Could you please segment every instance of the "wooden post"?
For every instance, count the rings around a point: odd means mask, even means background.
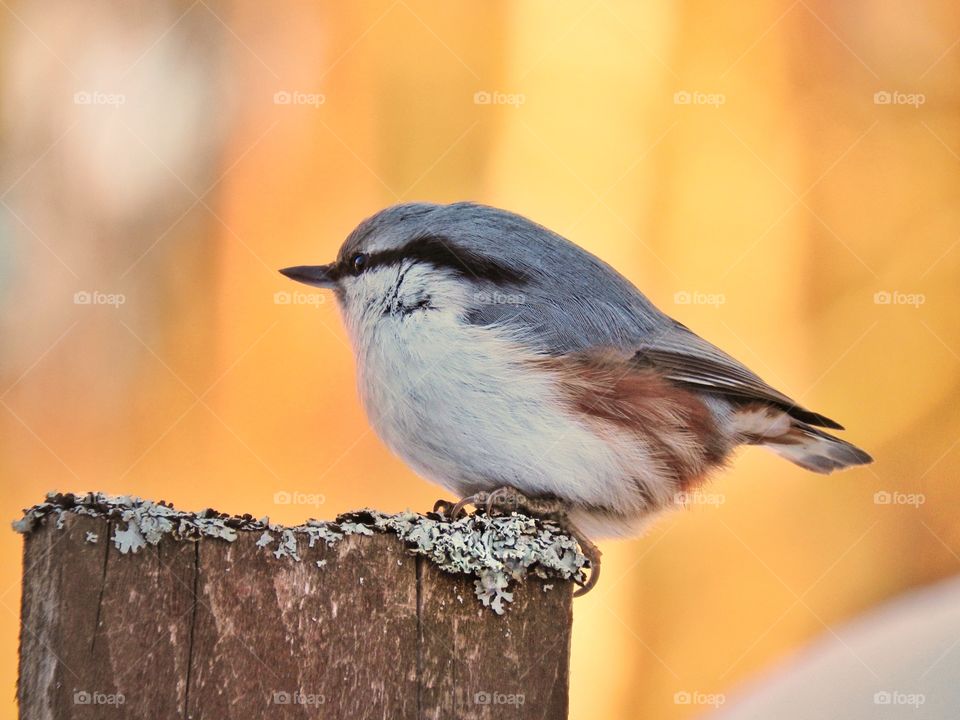
[[[211,512],[191,516],[152,504],[160,513],[133,512],[129,499],[119,504],[100,495],[58,497],[28,512],[18,529],[25,532],[19,687],[20,717],[24,720],[55,718],[187,718],[212,720],[278,718],[563,718],[567,716],[572,584],[568,579],[535,577],[532,570],[545,574],[541,562],[527,563],[528,576],[512,590],[514,599],[500,616],[479,601],[474,577],[446,572],[425,556],[412,553],[413,537],[427,527],[436,537],[452,524],[407,514],[410,534],[379,530],[354,517],[337,525],[315,523],[309,538],[248,517],[230,518]],[[562,557],[565,537],[546,535],[538,522],[539,535]],[[381,526],[398,516],[379,516]]]

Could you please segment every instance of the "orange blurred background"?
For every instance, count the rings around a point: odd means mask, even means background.
[[[801,402],[846,424],[849,438],[875,455],[876,464],[829,477],[812,475],[759,450],[746,450],[697,505],[662,519],[644,539],[604,543],[604,575],[597,590],[575,603],[571,718],[684,718],[710,709],[676,702],[677,692],[725,693],[850,618],[903,591],[959,572],[960,368],[960,113],[960,7],[945,0],[879,4],[805,0],[740,4],[601,1],[280,3],[20,0],[2,4],[0,246],[0,418],[3,515],[11,520],[50,489],[123,493],[293,522],[365,506],[424,509],[444,493],[413,475],[370,431],[355,393],[353,360],[331,296],[303,292],[275,271],[286,265],[327,262],[360,219],[395,201],[469,199],[512,209],[554,229],[613,264],[667,311]],[[4,715],[14,717],[21,537],[0,532],[0,637]],[[315,506],[276,505],[275,492],[319,493]]]

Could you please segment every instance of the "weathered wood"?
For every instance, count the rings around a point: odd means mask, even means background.
[[[304,551],[301,563],[282,563],[256,550],[254,534],[243,534],[233,543],[200,540],[196,609],[188,707],[190,718],[312,717],[417,717],[416,632],[416,562],[394,536],[349,536],[332,548],[320,544]],[[317,560],[328,562],[318,570]]]
[[[567,714],[568,667],[572,618],[572,596],[567,587],[556,593],[556,586],[545,589],[543,580],[530,581],[516,594],[510,611],[491,622],[490,611],[473,601],[471,581],[463,576],[450,576],[421,559],[420,592],[420,645],[422,653],[420,684],[423,712],[421,717],[439,720],[451,718],[565,718]]]
[[[108,542],[110,522],[102,518],[65,517],[63,530],[45,526],[27,536],[25,545],[21,636],[20,697],[22,718],[103,718],[107,708],[115,709],[152,708],[157,718],[182,716],[189,659],[190,616],[193,606],[194,546],[167,538],[137,555],[124,555]],[[87,533],[95,533],[98,543],[86,542]],[[180,677],[181,682],[166,683]]]
[[[43,518],[25,537],[19,697],[21,718],[183,718],[219,720],[309,718],[566,718],[572,589],[569,581],[531,577],[512,589],[514,600],[502,616],[483,606],[474,594],[473,577],[443,572],[427,558],[411,554],[400,537],[386,533],[346,535],[334,544],[323,542],[298,548],[299,561],[276,557],[259,543],[260,532],[239,532],[233,542],[211,537],[180,539],[169,533],[135,553],[122,553],[112,538],[120,520],[80,515]]]

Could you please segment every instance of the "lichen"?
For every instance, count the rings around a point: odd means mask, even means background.
[[[249,515],[231,516],[208,509],[198,513],[181,512],[166,503],[125,496],[118,497],[97,493],[82,495],[50,493],[46,501],[24,511],[23,518],[13,523],[14,529],[25,534],[50,517],[61,529],[68,514],[104,517],[116,523],[111,541],[121,553],[136,553],[149,545],[156,546],[165,535],[181,540],[217,539],[228,542],[236,541],[239,532],[260,532],[256,546],[279,560],[300,562],[302,547],[312,548],[319,542],[332,546],[346,536],[369,536],[379,532],[398,535],[411,553],[427,558],[447,573],[473,575],[476,596],[496,613],[502,614],[513,599],[512,587],[530,575],[544,579],[583,580],[586,559],[580,552],[576,543],[555,524],[514,513],[504,516],[490,516],[480,513],[451,521],[433,513],[424,515],[408,511],[391,515],[368,509],[342,514],[331,522],[312,520],[297,526],[282,526],[271,522],[267,516],[258,520]],[[95,534],[87,533],[87,542],[96,542]],[[553,585],[545,584],[542,591],[547,592]],[[327,561],[316,561],[318,569]]]
[[[298,543],[293,529],[284,529],[282,532],[282,538],[277,548],[273,554],[275,558],[279,559],[283,557],[289,557],[299,562],[300,558],[298,551]]]
[[[119,551],[123,554],[131,553],[135,553],[147,546],[147,541],[135,523],[129,523],[127,527],[122,530],[118,528],[115,532],[112,540]],[[158,537],[157,542],[160,542]]]
[[[484,569],[480,571],[480,577],[474,581],[476,595],[484,605],[490,607],[498,614],[503,614],[504,610],[503,602],[512,602],[513,594],[507,590],[510,583],[508,578],[505,574]]]

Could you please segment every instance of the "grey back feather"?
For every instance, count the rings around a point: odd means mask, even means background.
[[[535,350],[555,356],[598,348],[612,348],[635,355],[636,362],[652,364],[676,382],[737,401],[760,401],[779,406],[796,418],[814,424],[840,428],[834,421],[804,409],[763,381],[749,369],[659,310],[630,282],[606,263],[558,234],[515,213],[479,204],[462,202],[449,205],[413,203],[389,207],[360,224],[343,245],[342,258],[361,248],[367,251],[394,250],[420,236],[436,236],[465,259],[478,256],[520,273],[521,280],[506,286],[475,277],[477,299],[465,319],[474,325],[507,327]]]
[[[523,281],[509,286],[499,286],[475,277],[477,301],[467,319],[477,325],[507,325],[517,330],[539,350],[553,355],[600,346],[631,347],[652,332],[667,332],[674,323],[613,268],[561,236],[513,212],[462,201],[448,206],[419,203],[392,206],[362,223],[347,241],[341,255],[348,255],[357,248],[382,250],[400,247],[418,234],[442,237],[454,253],[486,258],[520,273]],[[521,302],[499,302],[497,292]]]

